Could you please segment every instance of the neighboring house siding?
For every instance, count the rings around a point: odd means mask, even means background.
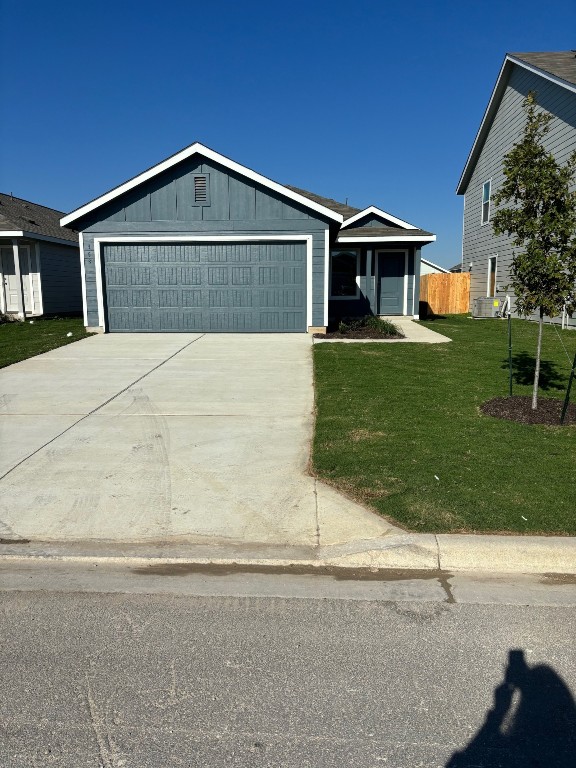
[[[94,249],[94,237],[122,235],[138,236],[199,235],[223,235],[230,236],[300,234],[313,236],[312,261],[312,326],[324,326],[324,290],[325,238],[329,223],[319,215],[310,215],[306,209],[212,162],[208,162],[201,158],[192,158],[84,218],[78,225],[83,229],[88,326],[99,325],[98,314]],[[209,174],[210,206],[189,205],[193,195],[193,174]]]
[[[491,179],[491,195],[495,193],[503,182],[502,162],[504,157],[521,138],[525,124],[525,113],[522,107],[522,102],[530,91],[536,91],[537,105],[553,115],[550,130],[545,139],[546,148],[553,153],[558,162],[564,163],[576,148],[576,95],[570,91],[516,65],[512,71],[509,81],[471,178],[465,194],[463,241],[463,267],[466,272],[472,263],[470,296],[471,305],[475,298],[488,295],[488,260],[497,255],[496,296],[502,297],[506,295],[506,287],[514,249],[508,236],[494,236],[491,223],[481,225],[482,189],[485,182]],[[492,206],[490,216],[491,220],[494,210]]]
[[[44,314],[78,313],[82,312],[82,297],[80,259],[78,248],[66,246],[45,241],[40,241],[40,266],[43,309]]]

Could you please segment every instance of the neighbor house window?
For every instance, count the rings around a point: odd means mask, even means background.
[[[341,250],[331,252],[330,298],[335,299],[354,299],[359,297],[359,288],[357,282],[357,278],[359,271],[359,253],[354,250]]]
[[[488,222],[490,218],[490,206],[491,184],[490,180],[483,184],[482,199],[482,225]]]
[[[496,284],[497,262],[497,256],[489,257],[488,264],[488,277],[487,292],[487,296],[492,297],[496,296]]]

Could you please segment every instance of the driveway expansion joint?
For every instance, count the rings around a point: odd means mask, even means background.
[[[16,469],[64,435],[69,432],[82,422],[103,408],[111,402],[168,362],[181,352],[205,336],[207,334],[203,334],[189,342],[141,376],[108,399],[89,412],[85,414],[71,425],[26,456],[0,476],[0,482],[4,479]]]

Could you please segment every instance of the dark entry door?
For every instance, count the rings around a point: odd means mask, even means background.
[[[405,252],[383,251],[378,253],[378,313],[382,315],[403,315],[404,309]]]

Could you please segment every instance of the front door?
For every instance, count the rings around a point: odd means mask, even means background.
[[[12,247],[4,247],[0,249],[0,268],[2,272],[3,284],[2,286],[5,310],[8,313],[18,313],[18,294],[19,288],[15,270],[13,250]],[[31,311],[31,305],[29,293],[29,250],[27,246],[25,247],[20,246],[19,250],[20,256],[20,265],[24,297],[25,311]]]
[[[406,259],[406,254],[402,251],[378,251],[378,315],[402,315],[404,311],[404,290]]]

